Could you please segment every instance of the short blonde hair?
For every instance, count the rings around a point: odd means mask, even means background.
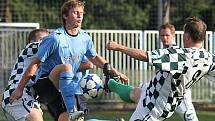
[[[172,35],[175,35],[175,29],[174,25],[173,25],[169,23],[164,23],[166,24],[162,24],[159,29],[159,33],[161,29],[168,29],[166,28],[170,29]]]
[[[76,0],[70,0],[66,2],[62,5],[61,10],[61,16],[63,23],[64,24],[65,24],[65,20],[63,16],[65,15],[68,16],[68,13],[71,8],[82,7],[84,8],[85,4],[85,2],[84,1]]]

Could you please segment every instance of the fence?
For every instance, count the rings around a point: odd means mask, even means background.
[[[110,51],[105,51],[105,44],[109,41],[116,41],[122,44],[130,47],[142,49],[147,50],[151,50],[162,46],[160,45],[158,34],[158,31],[145,31],[123,30],[88,30],[89,34],[92,36],[95,46],[97,50],[98,54],[104,57],[116,68],[130,77],[130,85],[138,86],[141,80],[146,82],[149,81],[152,77],[154,70],[152,67],[141,61],[136,60],[124,54],[118,52]],[[11,69],[20,51],[26,44],[26,38],[29,33],[33,28],[28,29],[24,29],[20,28],[11,29],[0,28],[0,45],[1,49],[0,58],[0,88],[2,93],[3,87],[7,82]],[[205,79],[203,79],[192,88],[193,95],[193,101],[198,102],[211,102],[213,94],[213,86],[212,82]],[[120,102],[119,97],[112,93],[110,94],[104,94],[101,98],[95,101],[106,102]],[[214,46],[212,46],[214,42],[212,34],[214,33],[210,32],[207,32],[206,42],[204,43],[204,47],[212,53]],[[176,43],[180,46],[184,44],[179,40],[183,39],[183,31],[176,31]],[[101,75],[102,75],[101,70],[96,68],[93,71]]]

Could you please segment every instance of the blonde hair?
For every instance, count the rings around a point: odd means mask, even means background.
[[[71,8],[82,7],[84,8],[85,4],[85,2],[84,1],[76,0],[70,0],[66,2],[62,5],[61,10],[61,17],[64,25],[65,23],[65,21],[64,16],[68,16],[68,13]]]
[[[164,23],[166,24],[161,25],[159,29],[159,31],[162,29],[168,29],[166,28],[170,29],[172,35],[175,35],[175,29],[174,25],[173,25],[169,23]]]

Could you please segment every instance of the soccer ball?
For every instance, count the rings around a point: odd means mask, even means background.
[[[85,98],[90,99],[96,98],[100,96],[103,92],[104,90],[104,86],[103,82],[97,74],[89,74],[85,76],[84,76],[80,82],[81,92],[84,96]]]

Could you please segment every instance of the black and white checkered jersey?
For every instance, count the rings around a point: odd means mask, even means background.
[[[15,89],[18,85],[22,77],[22,76],[30,63],[35,54],[37,53],[40,42],[32,42],[34,43],[29,43],[21,52],[18,57],[11,72],[8,82],[8,86],[5,89],[3,96],[3,103],[7,104],[8,102],[9,104],[9,98],[11,94]],[[29,90],[30,92],[30,85],[32,85],[34,82],[34,76],[33,78],[29,80],[27,85],[29,85],[29,86],[26,86],[26,89],[23,91],[26,91],[28,93]]]
[[[146,96],[142,100],[143,105],[149,114],[157,117],[158,119],[167,118],[172,115],[175,109],[179,104],[184,95],[186,89],[190,88],[193,84],[200,80],[203,76],[209,79],[215,81],[215,57],[210,53],[204,49],[190,48],[169,47],[171,48],[154,50],[152,51],[148,51],[149,63],[156,67],[160,71],[157,71],[155,75],[150,82],[146,90]],[[147,118],[149,117],[145,117],[145,119]]]

